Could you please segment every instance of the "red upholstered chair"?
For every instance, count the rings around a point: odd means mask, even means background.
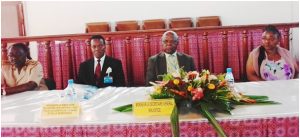
[[[193,23],[192,18],[188,17],[184,18],[171,18],[169,21],[169,27],[172,28],[182,28],[193,27]]]
[[[143,23],[143,30],[158,29],[164,29],[166,28],[165,19],[153,19],[149,20],[144,20]]]
[[[221,26],[221,21],[219,16],[207,16],[203,17],[198,17],[197,20],[197,25],[196,25],[197,27],[210,26]]]
[[[110,30],[110,26],[108,22],[90,22],[92,23],[87,23],[86,26],[86,33],[93,32],[110,32],[111,28]]]
[[[137,21],[119,21],[115,23],[117,24],[116,25],[115,30],[118,31],[126,31],[135,30],[139,30],[140,28]]]

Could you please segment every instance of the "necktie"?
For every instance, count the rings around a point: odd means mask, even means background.
[[[100,59],[97,60],[97,65],[95,71],[95,79],[98,81],[100,77],[101,73],[101,70]]]
[[[168,59],[167,69],[168,73],[173,73],[177,72],[178,68],[178,65],[177,60],[175,56],[176,55],[169,55],[169,61]]]

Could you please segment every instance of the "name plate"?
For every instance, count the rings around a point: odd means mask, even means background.
[[[69,118],[78,117],[80,113],[80,105],[77,103],[73,103],[71,104],[47,104],[42,107],[42,118]]]
[[[136,116],[160,116],[171,115],[173,109],[175,105],[175,103],[174,99],[155,99],[157,100],[152,100],[144,102],[137,102],[133,104],[133,114]]]

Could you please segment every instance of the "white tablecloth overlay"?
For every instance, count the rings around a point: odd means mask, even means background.
[[[135,117],[131,112],[127,113],[122,113],[112,110],[112,108],[123,105],[132,103],[138,101],[144,101],[150,99],[149,95],[153,88],[151,87],[108,87],[103,89],[99,89],[96,95],[94,95],[91,99],[80,102],[82,111],[79,118],[74,119],[50,120],[41,119],[41,108],[43,104],[54,103],[58,103],[59,95],[58,93],[63,90],[41,91],[30,91],[8,96],[1,96],[1,123],[2,127],[15,126],[38,126],[42,127],[52,125],[71,125],[116,124],[139,123],[164,122],[169,122],[169,117],[165,116],[141,117]],[[293,116],[299,116],[299,82],[298,78],[293,80],[281,81],[271,81],[235,83],[235,85],[238,91],[251,95],[264,95],[268,96],[270,100],[276,101],[282,103],[275,105],[242,105],[238,106],[232,111],[232,115],[229,115],[221,113],[215,113],[217,120],[226,119],[234,120],[236,119],[255,118],[259,118]],[[180,115],[180,121],[207,121],[201,115],[193,113],[184,115]],[[79,96],[83,96],[82,95],[79,91]]]

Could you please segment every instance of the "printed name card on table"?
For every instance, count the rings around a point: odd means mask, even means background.
[[[69,104],[47,104],[42,107],[42,118],[70,118],[79,117],[80,111],[80,105],[77,103],[71,103]]]
[[[174,99],[155,99],[157,100],[153,100],[142,102],[137,102],[133,104],[133,114],[136,116],[162,116],[171,115],[172,112],[175,105]]]

